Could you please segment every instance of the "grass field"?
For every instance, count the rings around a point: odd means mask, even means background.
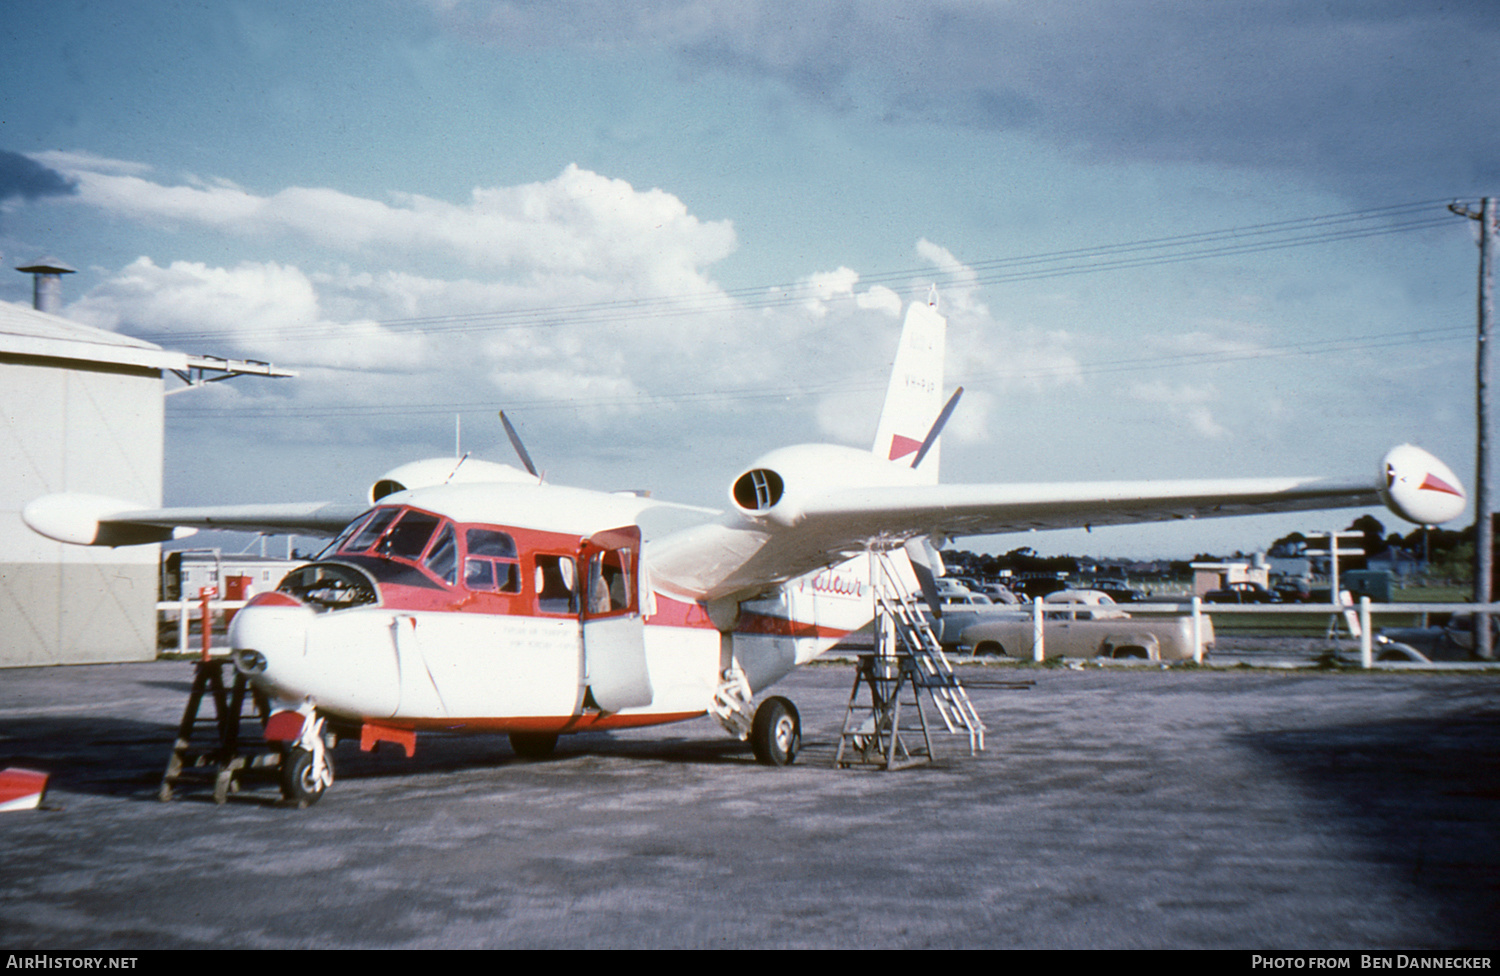
[[[1309,612],[1308,614],[1220,614],[1214,618],[1215,632],[1225,634],[1300,637],[1316,637],[1326,634],[1332,613]],[[1463,603],[1471,600],[1472,590],[1462,585],[1412,586],[1392,592],[1392,603],[1435,603],[1442,602]],[[1377,631],[1383,627],[1414,627],[1424,625],[1420,614],[1385,613],[1373,615],[1372,624]]]

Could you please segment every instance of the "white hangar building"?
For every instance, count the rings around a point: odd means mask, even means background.
[[[40,496],[63,492],[94,494],[136,501],[148,509],[162,506],[165,384],[168,372],[191,384],[209,374],[292,375],[260,363],[242,363],[169,351],[142,340],[82,325],[23,305],[0,301],[0,667],[151,660],[156,655],[159,546],[146,545],[112,549],[64,545],[34,534],[21,520],[23,506]]]

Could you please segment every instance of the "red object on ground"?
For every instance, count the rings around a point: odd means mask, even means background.
[[[48,774],[36,771],[12,767],[0,771],[0,811],[34,809],[39,806],[47,784]]]

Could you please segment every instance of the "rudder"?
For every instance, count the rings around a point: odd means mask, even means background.
[[[908,308],[872,450],[877,457],[909,468],[942,410],[946,320],[938,311],[935,290],[926,302],[913,301]],[[917,469],[928,483],[937,483],[939,467],[939,444],[934,442]]]

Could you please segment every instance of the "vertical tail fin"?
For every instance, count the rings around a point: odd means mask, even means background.
[[[911,466],[943,409],[943,380],[946,320],[938,311],[935,290],[926,302],[913,301],[908,309],[872,451],[876,457],[904,466]],[[917,469],[928,483],[937,483],[939,468],[939,445],[934,441]]]

